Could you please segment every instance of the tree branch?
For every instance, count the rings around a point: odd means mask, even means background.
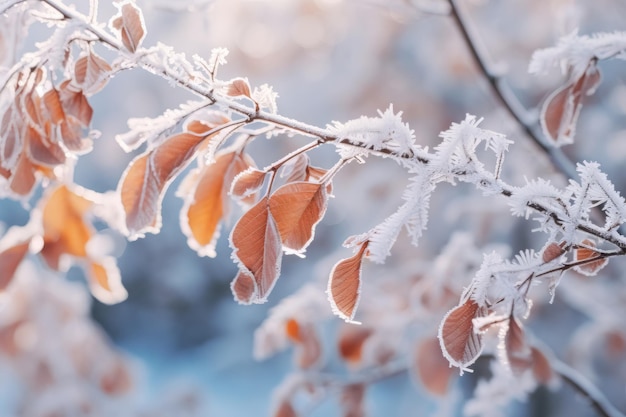
[[[556,168],[563,174],[569,178],[576,178],[576,170],[574,165],[559,149],[549,145],[538,124],[536,118],[532,117],[511,89],[504,78],[491,69],[487,61],[486,54],[480,50],[479,42],[469,26],[458,5],[457,0],[449,0],[450,6],[450,13],[464,40],[472,57],[489,84],[494,95],[508,112],[524,130],[528,137],[545,152]]]

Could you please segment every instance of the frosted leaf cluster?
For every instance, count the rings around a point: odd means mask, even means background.
[[[468,114],[461,123],[453,123],[450,129],[441,133],[442,142],[436,146],[434,155],[429,157],[428,163],[407,163],[409,172],[412,176],[409,184],[402,196],[404,202],[395,213],[367,233],[369,244],[368,248],[370,253],[368,257],[372,261],[382,263],[388,255],[402,228],[406,227],[413,244],[417,245],[423,231],[427,226],[430,196],[440,181],[455,184],[457,180],[475,183],[486,195],[502,192],[499,175],[504,155],[511,143],[504,135],[478,127],[482,120]],[[493,171],[489,171],[479,160],[476,154],[478,147],[483,143],[487,149],[495,153],[497,161]]]
[[[415,141],[414,131],[409,128],[408,124],[402,122],[402,112],[395,113],[391,104],[388,109],[383,112],[378,111],[379,117],[374,118],[365,116],[343,123],[335,121],[327,127],[330,132],[353,143],[376,151],[384,148],[398,155],[406,153],[412,154],[416,146]],[[338,150],[343,158],[347,158],[365,154],[364,150],[353,147],[339,146]]]
[[[556,46],[539,50],[533,54],[529,67],[529,73],[542,73],[558,65],[564,74],[571,69],[571,79],[576,79],[583,75],[590,61],[614,58],[621,59],[626,59],[626,32],[602,33],[597,33],[590,36],[586,35],[579,35],[577,30],[561,38]]]

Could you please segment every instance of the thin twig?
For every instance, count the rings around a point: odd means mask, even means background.
[[[626,417],[626,415],[613,406],[612,404],[599,389],[573,368],[561,361],[552,358],[551,362],[553,370],[567,383],[580,394],[588,400],[590,404],[600,416],[607,417]]]
[[[540,147],[548,156],[557,169],[570,179],[577,176],[574,164],[557,148],[550,146],[544,136],[535,118],[531,118],[528,111],[519,100],[504,78],[491,69],[486,58],[486,54],[481,51],[477,37],[472,32],[467,21],[460,10],[456,0],[449,0],[451,16],[459,29],[471,55],[489,84],[494,95],[508,112],[523,129],[530,139]]]

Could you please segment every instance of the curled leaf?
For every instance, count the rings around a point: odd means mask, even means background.
[[[122,284],[120,272],[117,266],[114,258],[106,258],[99,261],[90,261],[84,266],[87,273],[88,283],[92,294],[101,302],[107,304],[115,304],[125,300],[128,294]]]
[[[551,94],[546,101],[543,106],[540,119],[542,128],[547,137],[552,141],[555,146],[572,143],[575,131],[577,121],[582,105],[582,100],[584,96],[593,94],[600,82],[601,78],[600,73],[596,65],[595,61],[590,61],[586,70],[578,79],[574,79],[564,86],[558,89]]]
[[[239,264],[240,270],[250,274],[254,279],[256,286],[256,291],[249,301],[253,303],[264,303],[275,284],[280,272],[282,253],[280,235],[273,217],[269,209],[268,197],[262,199],[242,216],[232,230],[230,238],[230,245],[233,250],[232,257]]]
[[[263,184],[267,174],[263,171],[251,167],[248,169],[238,174],[233,181],[230,192],[234,197],[245,198],[251,196],[259,191]]]
[[[112,69],[110,65],[102,58],[92,51],[90,51],[85,55],[81,56],[76,62],[74,72],[75,81],[86,95],[94,94],[102,89],[105,85],[107,81],[107,78]]]
[[[365,241],[361,246],[358,252],[352,257],[339,261],[333,268],[330,275],[327,291],[333,312],[347,322],[358,323],[353,321],[360,296],[361,278],[361,265],[369,242]]]
[[[469,370],[466,368],[476,361],[482,351],[482,336],[474,331],[473,320],[477,317],[484,316],[484,309],[480,307],[475,301],[470,298],[464,302],[451,310],[445,315],[440,326],[438,336],[440,344],[444,357],[448,360],[451,365],[459,368],[461,372]]]
[[[227,95],[234,97],[244,96],[250,98],[251,98],[251,93],[250,86],[247,79],[241,78],[235,78],[228,83],[227,90]]]
[[[231,284],[231,290],[234,296],[235,300],[241,304],[247,305],[252,303],[254,295],[257,291],[256,284],[254,278],[248,273],[240,270],[239,272]]]
[[[316,224],[323,218],[327,205],[326,187],[322,184],[305,182],[295,182],[283,185],[271,195],[269,202],[270,210],[277,224],[284,247],[297,252],[302,252],[310,243],[313,239]]]

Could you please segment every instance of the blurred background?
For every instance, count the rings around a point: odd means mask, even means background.
[[[305,259],[285,256],[281,277],[266,305],[238,306],[228,287],[236,272],[224,230],[214,259],[198,257],[187,245],[178,223],[182,200],[173,194],[180,181],[173,183],[163,202],[163,227],[161,233],[128,243],[111,231],[128,299],[117,305],[104,305],[90,298],[80,269],[72,267],[64,278],[52,275],[34,258],[19,269],[19,279],[3,301],[8,305],[0,314],[28,314],[33,325],[17,338],[27,345],[36,343],[47,351],[49,363],[62,362],[65,353],[55,344],[63,321],[72,316],[74,348],[93,346],[84,360],[89,364],[125,362],[125,370],[109,375],[111,387],[100,381],[100,388],[121,395],[103,401],[101,407],[69,408],[81,390],[67,385],[33,395],[26,380],[42,370],[15,371],[16,357],[5,347],[0,366],[0,416],[134,415],[138,416],[233,416],[272,415],[274,390],[293,368],[291,355],[285,352],[259,362],[252,357],[254,333],[274,306],[310,281],[323,288],[333,263],[351,253],[340,246],[346,237],[367,231],[396,210],[408,179],[404,170],[391,161],[371,158],[363,165],[351,164],[336,177],[332,201]],[[147,30],[146,47],[161,42],[189,55],[208,57],[213,47],[229,48],[228,64],[219,69],[221,80],[244,75],[253,87],[268,82],[278,94],[278,114],[320,126],[365,115],[372,116],[392,104],[414,131],[418,144],[434,147],[440,132],[469,113],[485,118],[482,126],[505,134],[515,142],[506,161],[504,179],[517,186],[539,175],[563,186],[567,182],[499,105],[470,55],[452,19],[436,12],[447,9],[445,1],[393,0],[146,0],[137,2],[144,14]],[[477,0],[461,2],[471,26],[493,64],[529,109],[538,106],[547,95],[566,80],[557,70],[546,76],[529,75],[527,69],[533,50],[554,45],[558,38],[578,28],[580,33],[624,30],[626,4],[618,0]],[[511,217],[505,202],[496,197],[486,200],[468,186],[444,186],[434,194],[429,227],[417,249],[401,237],[385,267],[366,267],[366,292],[398,274],[411,275],[410,264],[424,272],[457,231],[468,232],[478,250],[506,244],[512,252],[526,248],[540,249],[546,237],[531,233],[532,223]],[[136,153],[126,154],[113,138],[127,131],[128,117],[155,117],[193,97],[157,77],[135,69],[118,74],[91,102],[94,109],[93,127],[102,133],[91,153],[79,158],[74,175],[77,184],[101,192],[115,190],[122,172]],[[563,149],[573,161],[598,160],[618,190],[626,191],[626,80],[623,61],[602,62],[603,84],[585,103],[579,120],[576,143]],[[447,404],[430,396],[404,372],[372,386],[365,401],[365,416],[445,415],[458,415],[477,380],[475,374],[462,377]],[[589,319],[564,299],[558,297],[553,305],[533,310],[530,327],[562,358],[567,354],[570,336]],[[542,388],[525,404],[512,409],[508,415],[593,415],[592,411],[571,400],[574,394],[565,387],[553,393]],[[261,167],[307,142],[305,137],[256,139],[249,151]],[[616,364],[599,383],[620,409],[626,408],[624,356]],[[337,369],[334,340],[340,320],[328,317],[321,330],[330,373]],[[28,222],[28,211],[19,202],[0,201],[0,218],[6,227]],[[328,168],[337,160],[333,146],[327,146],[310,153],[314,165]],[[310,416],[342,415],[337,398],[330,397],[310,410]],[[601,278],[623,284],[623,262],[614,260]],[[102,0],[98,19],[105,21],[116,12],[111,4]],[[477,375],[488,373],[486,364],[479,362]],[[81,339],[81,332],[96,335]]]

